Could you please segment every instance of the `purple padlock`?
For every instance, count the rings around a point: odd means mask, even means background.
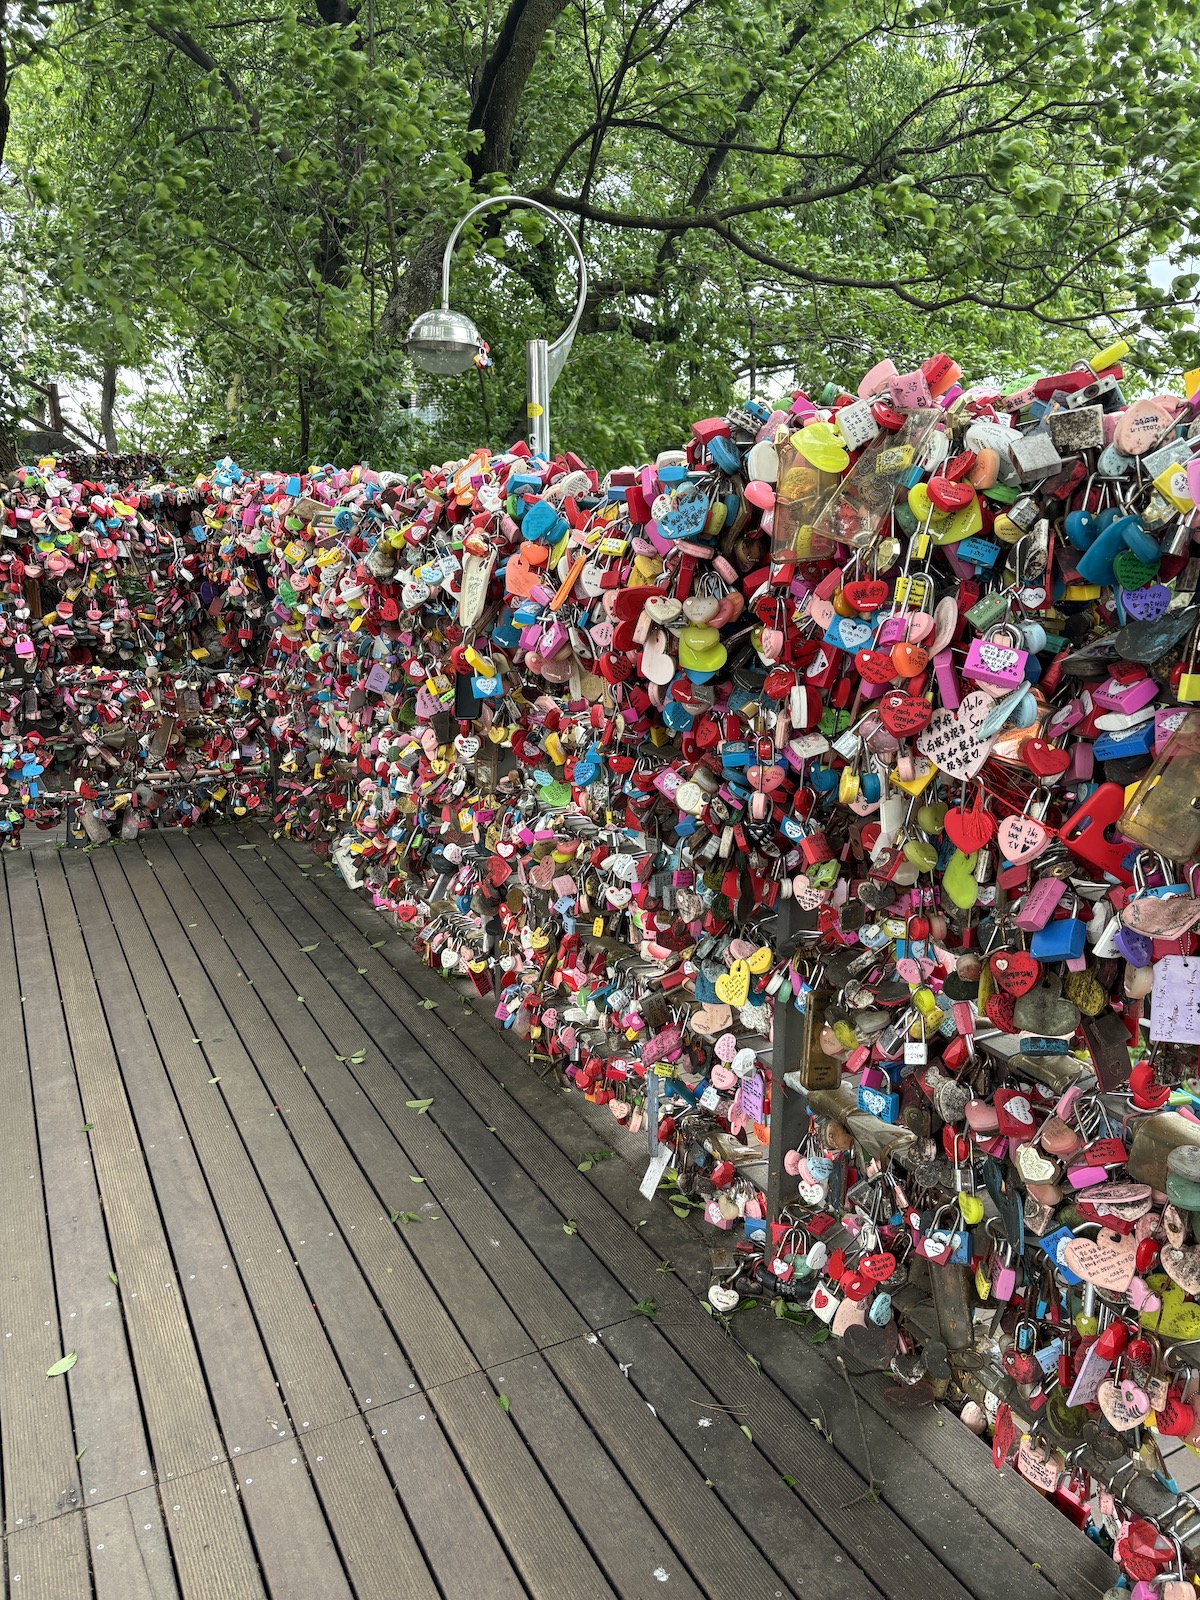
[[[1153,950],[1152,940],[1133,929],[1123,926],[1113,939],[1115,947],[1130,964],[1137,968],[1145,968],[1151,965]]]

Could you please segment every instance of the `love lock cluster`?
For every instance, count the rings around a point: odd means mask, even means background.
[[[996,1453],[1110,1546],[1130,1578],[1156,1584],[1192,1549],[1192,1508],[1169,1492],[1168,1449],[1200,1446],[1200,1391],[1189,1358],[1200,1342],[1200,963],[1195,873],[1200,834],[1199,606],[1200,374],[1179,393],[1126,401],[1121,344],[1015,389],[967,381],[948,355],[906,371],[884,360],[857,382],[703,419],[650,463],[600,472],[575,457],[488,450],[412,475],[354,467],[250,474],[229,460],[185,491],[147,481],[67,486],[48,469],[10,484],[4,621],[18,685],[4,730],[22,772],[8,786],[31,804],[60,770],[100,834],[120,825],[99,780],[132,793],[137,826],[167,820],[170,806],[138,803],[150,756],[190,782],[180,820],[252,807],[247,774],[268,769],[276,830],[308,841],[409,929],[434,970],[469,983],[543,1066],[556,1068],[651,1156],[644,1189],[722,1229],[722,1265],[708,1298],[724,1314],[754,1295],[840,1339],[855,1363],[950,1397]],[[64,745],[30,731],[49,714]],[[29,555],[46,557],[31,598]]]

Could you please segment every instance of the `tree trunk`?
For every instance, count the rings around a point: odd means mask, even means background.
[[[10,115],[6,97],[7,87],[7,66],[3,33],[0,29],[0,162],[3,158]],[[0,474],[8,473],[16,468],[18,460],[15,444],[9,437],[5,428],[2,406],[3,396],[0,392]]]
[[[116,363],[106,362],[103,369],[100,409],[101,431],[105,449],[112,454],[118,453],[120,449],[113,416],[116,394],[118,369]]]

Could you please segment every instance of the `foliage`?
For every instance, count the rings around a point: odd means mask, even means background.
[[[35,381],[122,367],[121,423],[128,438],[181,452],[220,444],[250,461],[355,458],[409,462],[518,431],[527,333],[558,331],[574,300],[569,251],[535,213],[491,210],[471,225],[454,260],[453,297],[485,330],[496,366],[482,378],[423,380],[402,353],[407,322],[436,298],[441,249],[454,222],[480,196],[514,190],[557,207],[580,231],[592,279],[582,331],[554,399],[556,437],[604,464],[642,457],[751,386],[760,393],[857,372],[885,353],[905,362],[948,347],[972,374],[1017,377],[1027,365],[1073,358],[1118,332],[1139,338],[1145,365],[1189,363],[1195,273],[1157,291],[1144,277],[1148,262],[1184,251],[1197,221],[1200,153],[1194,10],[1183,0],[860,0],[802,0],[797,10],[714,0],[501,0],[64,0],[40,10],[28,0],[8,31],[10,126],[0,214],[0,319],[9,363]],[[439,408],[431,423],[412,401]]]

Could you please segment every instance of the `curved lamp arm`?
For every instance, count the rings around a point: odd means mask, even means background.
[[[458,239],[467,222],[478,213],[494,205],[515,205],[535,209],[555,222],[568,239],[579,266],[579,284],[575,310],[565,331],[548,348],[549,386],[553,387],[566,362],[583,313],[588,285],[587,269],[581,247],[573,232],[556,212],[540,202],[518,195],[509,194],[490,197],[477,204],[462,217],[451,233],[443,255],[441,308],[448,311],[451,259]]]

